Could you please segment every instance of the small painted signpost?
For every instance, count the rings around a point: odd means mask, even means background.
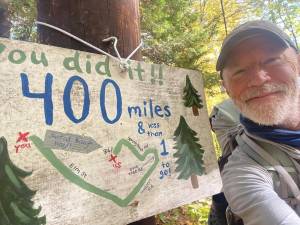
[[[101,146],[94,140],[90,137],[83,136],[74,134],[65,134],[60,132],[48,130],[47,129],[44,140],[44,145],[50,148],[55,149],[59,149],[67,151],[71,151],[85,153],[89,153],[100,148]]]
[[[24,224],[75,225],[122,225],[210,196],[220,190],[221,182],[212,143],[203,90],[203,82],[200,74],[196,71],[131,61],[126,71],[120,69],[118,63],[104,56],[67,49],[4,39],[0,39],[0,136],[0,224],[8,224],[8,220],[15,225]],[[192,178],[195,189],[187,179]]]

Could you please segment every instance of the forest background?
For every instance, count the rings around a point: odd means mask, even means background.
[[[213,106],[227,97],[220,85],[220,79],[219,75],[215,70],[215,63],[223,40],[230,31],[238,25],[244,22],[255,19],[264,19],[274,22],[288,33],[297,46],[299,46],[300,34],[300,4],[299,0],[140,0],[141,26],[141,31],[144,43],[142,53],[144,61],[190,69],[199,70],[204,77],[206,98],[209,113]],[[37,13],[36,0],[10,0],[8,5],[9,17],[12,26],[10,38],[20,40],[37,42],[37,29],[35,24]],[[206,224],[210,203],[210,199],[201,202],[197,202],[157,215],[157,224],[173,225],[188,224],[186,225]],[[220,150],[215,140],[216,154],[220,155]],[[0,0],[0,9],[3,7]]]

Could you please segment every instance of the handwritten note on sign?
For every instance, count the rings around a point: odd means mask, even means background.
[[[8,202],[0,211],[1,218],[13,221],[17,224],[27,220],[33,224],[66,225],[111,225],[125,224],[210,196],[220,190],[221,184],[210,134],[201,75],[196,71],[131,61],[128,70],[122,72],[118,63],[104,56],[67,49],[4,39],[0,39],[0,132],[2,137],[0,142],[0,181],[7,195],[0,195],[0,206]],[[21,212],[16,214],[9,213],[11,210]]]

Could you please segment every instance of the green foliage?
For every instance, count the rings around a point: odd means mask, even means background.
[[[174,148],[178,151],[172,155],[176,158],[178,158],[176,162],[177,166],[175,171],[179,173],[178,179],[188,179],[192,174],[201,176],[204,172],[204,166],[203,157],[204,151],[198,141],[200,140],[196,137],[197,133],[189,127],[185,120],[181,115],[179,124],[177,128],[174,133],[174,140],[176,143]]]
[[[208,111],[208,113],[209,115],[212,111],[213,107],[228,98],[227,94],[222,91],[221,91],[219,86],[215,86],[210,89],[206,89],[206,103]],[[213,143],[217,158],[221,156],[221,149],[216,137],[216,135],[211,131]]]
[[[191,204],[187,206],[187,214],[195,224],[202,225],[207,224],[207,219],[209,214],[211,202],[210,200],[205,200],[207,201],[200,202],[196,202]]]
[[[171,1],[161,0],[153,0],[151,1],[143,0],[141,6],[141,15],[142,13],[141,23],[142,31],[145,35],[145,43],[149,46],[143,50],[143,54],[151,61],[155,63],[163,63],[169,65],[193,69],[198,68],[207,53],[206,44],[215,31],[213,24],[211,26],[199,23],[199,9],[195,5],[197,1],[193,0],[188,1],[184,0]]]
[[[17,225],[39,225],[46,224],[46,216],[38,217],[42,207],[36,209],[33,207],[34,203],[31,199],[32,199],[36,192],[28,188],[28,186],[23,182],[23,178],[31,175],[31,172],[27,172],[22,170],[13,164],[9,157],[7,147],[7,143],[3,136],[0,140],[0,206],[0,225],[8,225],[12,224]]]
[[[183,206],[160,214],[156,216],[157,225],[207,225],[207,220],[210,208],[211,200],[209,199],[204,200],[206,201],[201,201],[193,202],[192,204]]]
[[[12,23],[11,37],[14,39],[37,42],[36,41],[37,39],[37,35],[35,22],[37,15],[37,13],[36,0],[11,0],[9,6],[9,17]]]
[[[177,209],[174,209],[168,212],[169,213],[162,213],[157,215],[158,219],[162,224],[167,225],[171,225],[178,224],[178,219],[183,217],[182,212],[180,208],[175,208]]]
[[[225,35],[223,21],[221,13],[220,0],[188,0],[176,0],[172,1],[162,0],[141,0],[141,25],[144,36],[144,40],[147,46],[143,51],[144,59],[159,64],[163,63],[167,65],[200,70],[204,76],[205,81],[205,86],[209,88],[219,84],[219,76],[215,69],[216,54]],[[225,5],[227,12],[228,28],[234,27],[242,16],[242,9],[235,0],[226,0]]]
[[[288,33],[293,40],[295,44],[299,47],[298,39],[300,35],[300,20],[299,16],[300,10],[300,2],[297,0],[276,0],[272,1],[258,0],[244,0],[239,3],[243,5],[246,10],[249,17],[261,19],[269,20],[277,24]]]

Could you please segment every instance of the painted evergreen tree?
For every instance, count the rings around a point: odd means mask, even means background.
[[[36,209],[33,207],[34,203],[31,199],[35,195],[35,191],[31,190],[27,186],[22,180],[24,178],[32,174],[31,172],[27,172],[20,169],[13,164],[9,157],[6,140],[3,136],[0,139],[0,225],[39,225],[46,224],[46,220],[45,216],[41,217],[38,217],[42,207]]]
[[[178,151],[172,155],[177,158],[176,162],[177,166],[174,172],[179,172],[178,179],[187,179],[191,176],[191,181],[194,188],[198,188],[198,184],[197,175],[202,175],[205,171],[203,159],[203,155],[204,151],[198,141],[200,140],[196,137],[197,133],[189,127],[185,119],[181,115],[179,124],[177,128],[174,133],[174,137],[173,139],[176,143],[174,148]]]
[[[186,107],[192,107],[193,114],[194,116],[198,116],[199,114],[198,108],[199,109],[203,107],[203,103],[201,97],[198,93],[198,92],[193,86],[190,80],[188,74],[186,77],[186,85],[183,90],[184,96],[183,95],[184,105]]]

